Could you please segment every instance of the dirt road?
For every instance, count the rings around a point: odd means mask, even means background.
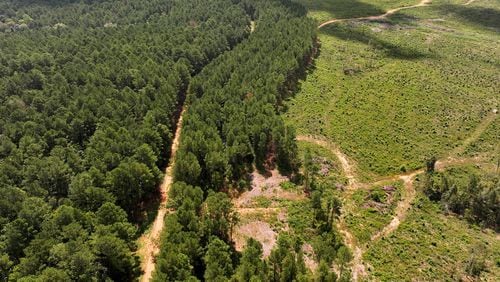
[[[183,108],[178,121],[174,138],[172,143],[171,150],[170,163],[166,169],[164,178],[160,188],[161,196],[161,200],[156,218],[155,219],[149,232],[144,233],[139,240],[139,249],[137,252],[142,258],[141,268],[143,273],[139,281],[146,282],[151,280],[155,266],[155,256],[160,252],[160,236],[164,227],[164,220],[165,216],[168,212],[166,205],[170,188],[173,182],[172,172],[175,162],[175,155],[179,145],[179,140],[182,127],[182,119],[185,112],[185,108]]]
[[[334,23],[347,21],[354,20],[380,20],[385,18],[401,10],[414,8],[421,7],[429,5],[433,1],[429,0],[422,0],[421,2],[415,5],[396,8],[389,10],[385,13],[380,15],[369,16],[363,17],[350,18],[342,19],[332,19],[322,23],[318,26],[318,30],[319,29],[327,25]]]
[[[403,195],[401,201],[397,205],[395,211],[395,215],[389,224],[382,229],[371,237],[371,241],[375,241],[382,237],[386,236],[396,230],[400,224],[404,219],[414,200],[416,195],[416,191],[413,184],[413,180],[415,176],[424,172],[425,170],[421,169],[406,175],[398,176],[404,182],[404,186]]]
[[[339,160],[343,170],[344,174],[348,179],[348,189],[354,189],[357,187],[358,183],[354,166],[351,162],[347,157],[347,156],[340,151],[337,146],[336,146],[324,139],[320,139],[319,137],[315,137],[308,135],[300,135],[296,137],[298,141],[303,141],[315,144],[325,148],[331,151]]]
[[[296,140],[316,144],[329,150],[336,155],[346,176],[349,178],[349,189],[352,190],[360,188],[373,187],[374,184],[401,179],[404,183],[403,195],[395,210],[395,214],[390,223],[371,237],[371,241],[373,242],[390,234],[398,228],[401,222],[403,222],[416,196],[416,192],[413,181],[416,176],[424,172],[424,168],[404,174],[386,177],[373,183],[358,183],[356,173],[347,156],[340,151],[337,146],[327,141],[326,138],[307,135],[299,135]],[[461,145],[457,147],[449,153],[447,157],[437,161],[435,166],[437,171],[442,171],[447,167],[453,165],[467,163],[479,163],[480,160],[476,158],[459,158],[458,155],[462,153],[469,145],[478,139],[491,123],[495,120],[497,116],[496,112],[492,112],[482,120],[471,135],[463,141]],[[337,228],[343,236],[344,244],[349,247],[353,254],[352,266],[351,267],[353,281],[358,281],[359,278],[367,275],[362,257],[365,250],[361,249],[357,244],[355,238],[346,226],[343,215],[337,223]],[[346,207],[344,204],[342,214],[347,214]]]

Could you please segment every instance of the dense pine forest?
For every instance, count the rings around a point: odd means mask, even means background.
[[[16,1],[0,1],[0,227],[0,280],[36,279],[40,281],[95,280],[132,280],[139,275],[135,239],[138,235],[136,225],[144,201],[155,194],[162,177],[161,169],[167,164],[172,135],[189,80],[209,62],[247,37],[250,31],[250,17],[238,1],[167,1]]]
[[[0,281],[226,281],[249,282],[422,281],[497,281],[500,276],[500,183],[498,91],[500,8],[495,1],[475,0],[15,0],[0,0]]]
[[[178,212],[166,217],[166,231],[162,239],[161,251],[153,281],[184,281],[188,280],[225,281],[232,277],[237,281],[283,281],[308,280],[303,258],[293,238],[283,237],[267,263],[261,260],[263,247],[251,238],[241,258],[234,249],[231,234],[238,217],[226,192],[231,188],[244,189],[248,187],[246,176],[255,168],[264,171],[276,167],[284,174],[293,175],[298,172],[299,158],[293,129],[284,125],[279,113],[283,100],[293,92],[300,77],[316,52],[315,24],[312,20],[305,18],[305,11],[301,6],[285,1],[243,1],[242,5],[256,23],[256,30],[244,41],[209,64],[191,81],[187,97],[189,104],[184,120],[180,146],[177,155],[174,175],[176,182],[172,187],[170,206]],[[329,247],[337,249],[342,245],[336,238]]]
[[[305,273],[302,259],[290,238],[282,238],[270,266],[260,259],[261,244],[250,239],[248,248],[242,256],[232,247],[231,230],[238,217],[226,192],[231,188],[244,189],[248,187],[247,174],[257,168],[260,172],[278,167],[282,173],[293,176],[298,174],[299,158],[293,129],[285,126],[278,114],[282,107],[282,101],[295,90],[295,85],[316,52],[315,24],[305,17],[305,9],[288,1],[239,0],[71,1],[4,1],[0,2],[0,221],[0,280],[46,281],[135,280],[140,276],[139,257],[135,255],[144,206],[151,198],[158,197],[158,190],[168,158],[176,123],[184,102],[188,107],[174,170],[175,180],[169,205],[177,211],[165,219],[168,228],[162,238],[162,246],[154,279],[160,281],[198,280],[217,281],[229,279],[233,274],[239,281],[294,279]]]

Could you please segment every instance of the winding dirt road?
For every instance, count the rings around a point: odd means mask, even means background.
[[[309,135],[299,135],[296,140],[316,144],[329,150],[338,157],[340,163],[345,175],[349,178],[349,190],[361,188],[371,187],[375,184],[400,179],[404,182],[404,188],[402,198],[395,210],[395,214],[390,223],[370,238],[372,242],[389,235],[398,228],[400,224],[405,218],[412,204],[416,197],[416,191],[414,187],[413,181],[416,176],[424,172],[424,168],[400,175],[395,175],[383,178],[373,183],[359,183],[354,169],[347,156],[340,151],[337,146],[329,142],[323,137],[317,137]],[[463,141],[461,145],[457,147],[449,153],[447,157],[437,161],[435,166],[437,171],[441,171],[449,166],[466,163],[478,163],[481,161],[477,158],[459,158],[458,155],[464,152],[469,145],[478,139],[481,135],[497,117],[496,112],[492,112],[485,117],[468,138]],[[336,224],[339,231],[343,236],[344,244],[349,247],[353,254],[352,266],[351,267],[353,281],[357,281],[361,277],[366,277],[367,275],[362,257],[365,251],[356,243],[356,239],[346,226],[344,216],[341,216]],[[344,204],[342,214],[346,214]]]
[[[347,207],[344,203],[342,207],[342,212],[336,225],[340,234],[342,234],[343,242],[351,251],[353,255],[351,269],[353,281],[358,281],[358,277],[363,277],[367,275],[365,266],[362,260],[363,250],[358,246],[356,238],[349,230],[346,225],[344,215],[347,214]],[[338,158],[345,176],[348,178],[348,190],[352,191],[356,189],[360,186],[356,176],[356,172],[353,165],[345,154],[341,152],[339,148],[333,144],[329,142],[323,137],[319,137],[308,135],[300,135],[296,137],[297,141],[301,141],[316,144],[328,150]]]
[[[331,151],[339,160],[343,171],[345,175],[348,179],[348,189],[355,189],[358,185],[359,181],[357,180],[356,173],[354,166],[345,154],[340,151],[339,148],[325,139],[320,137],[316,137],[309,135],[300,135],[296,137],[297,141],[302,141],[315,144],[325,148]]]
[[[415,5],[396,8],[388,10],[386,13],[379,15],[352,18],[338,19],[332,19],[322,23],[318,26],[318,29],[330,24],[340,22],[355,20],[367,20],[369,21],[385,19],[387,17],[401,10],[414,8],[426,6],[430,4],[431,4],[432,0],[421,0],[421,2]]]
[[[141,282],[148,282],[152,277],[152,273],[154,272],[155,264],[155,256],[160,252],[160,236],[164,227],[164,220],[165,216],[169,211],[166,206],[167,201],[170,188],[173,182],[173,168],[175,164],[175,155],[179,145],[179,140],[182,128],[182,120],[186,109],[183,108],[176,126],[176,132],[171,147],[171,151],[170,162],[166,169],[163,181],[160,187],[161,199],[157,215],[149,232],[143,234],[139,239],[139,248],[137,252],[142,258],[141,268],[143,272],[143,274],[140,279]]]
[[[414,200],[416,195],[416,191],[413,184],[413,180],[415,176],[424,172],[425,170],[421,169],[406,175],[402,175],[398,177],[404,182],[404,187],[402,198],[400,202],[399,201],[395,210],[395,215],[389,224],[382,229],[371,237],[371,241],[375,241],[382,237],[386,236],[396,230],[400,224],[404,219]]]
[[[400,224],[404,219],[416,196],[416,192],[413,183],[415,176],[425,171],[421,169],[405,174],[386,177],[374,183],[361,183],[357,180],[355,168],[349,161],[347,156],[340,151],[337,146],[331,143],[326,139],[322,137],[316,137],[308,135],[299,135],[296,140],[312,143],[323,147],[329,150],[338,158],[345,175],[348,179],[348,190],[352,191],[358,188],[364,188],[373,186],[373,184],[380,183],[385,181],[401,179],[404,183],[405,187],[401,201],[398,204],[395,211],[395,215],[389,224],[371,237],[371,241],[375,241],[390,234],[398,228]],[[438,160],[436,164],[436,169],[441,170],[450,165],[468,162],[476,162],[476,159],[469,159],[457,158],[469,145],[477,139],[496,118],[496,113],[490,113],[478,126],[474,132],[449,154],[447,158],[443,160]],[[344,244],[350,248],[353,254],[353,259],[351,268],[352,272],[352,279],[357,282],[360,277],[367,275],[362,258],[364,251],[357,245],[355,237],[350,232],[346,226],[343,215],[336,224],[339,231],[343,236]],[[341,19],[332,19],[319,24],[318,29],[330,24],[335,23],[353,20],[380,20],[392,15],[402,10],[427,6],[431,4],[433,0],[421,0],[417,5],[407,6],[392,9],[380,15]],[[470,0],[462,5],[466,6],[476,1]],[[345,210],[341,213],[345,214]]]

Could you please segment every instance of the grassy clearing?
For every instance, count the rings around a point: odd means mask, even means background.
[[[311,17],[316,19],[320,22],[335,18],[347,18],[358,17],[382,14],[389,9],[404,6],[408,6],[416,4],[418,0],[355,0],[296,0],[308,9],[308,15]]]
[[[469,10],[464,11],[456,4],[460,1],[436,1],[431,6],[401,11],[386,22],[348,22],[326,26],[319,32],[322,45],[320,57],[316,61],[315,69],[302,84],[299,93],[288,102],[288,111],[285,115],[289,124],[294,124],[300,134],[319,134],[327,137],[338,144],[347,155],[356,159],[362,173],[391,174],[420,167],[427,156],[434,155],[441,156],[460,144],[489,112],[499,104],[497,92],[500,87],[499,71],[500,65],[499,33],[492,30],[492,26],[498,26],[497,12],[500,8],[500,3],[493,1],[483,5],[482,0],[467,8],[473,10],[489,11],[482,16],[487,18],[474,22]]]
[[[271,210],[267,211],[256,211],[251,213],[241,214],[240,215],[239,225],[243,225],[249,223],[257,221],[261,221],[269,223],[273,229],[273,230],[277,231],[281,231],[284,227],[284,223],[279,220],[279,211],[275,210]]]
[[[499,140],[500,132],[500,120],[498,117],[476,141],[471,143],[465,150],[464,155],[469,156],[484,156],[490,161],[496,164],[499,162],[500,156],[500,144]]]
[[[383,229],[383,227],[390,223],[394,215],[394,211],[398,202],[401,198],[401,192],[403,188],[403,181],[393,182],[394,183],[389,182],[383,185],[374,186],[367,190],[358,190],[353,194],[352,199],[355,208],[346,215],[346,223],[349,229],[355,236],[360,244],[364,244],[369,242],[371,237],[377,232]],[[390,187],[396,189],[393,191],[384,191],[384,187]]]
[[[365,253],[364,258],[372,267],[371,275],[377,279],[384,281],[430,281],[457,280],[464,276],[464,270],[472,249],[482,245],[486,247],[488,272],[483,273],[483,278],[488,281],[493,281],[500,276],[500,271],[498,258],[500,257],[500,241],[492,231],[482,231],[474,226],[468,226],[464,221],[452,216],[443,215],[438,205],[429,201],[425,196],[421,196],[417,200],[407,218],[393,234],[372,244],[369,250]]]
[[[361,179],[393,174],[421,167],[428,155],[443,157],[470,137],[480,122],[495,108],[499,109],[500,69],[500,1],[477,1],[468,6],[461,6],[467,1],[449,0],[434,0],[430,6],[400,11],[383,22],[352,21],[330,25],[320,29],[321,53],[296,96],[287,102],[288,111],[284,115],[288,124],[295,126],[299,134],[321,135],[338,145],[345,154],[356,160]],[[370,278],[383,281],[429,281],[458,280],[464,277],[471,250],[486,247],[487,272],[482,273],[484,280],[493,281],[500,276],[500,241],[497,234],[477,227],[454,215],[445,215],[438,204],[430,201],[420,191],[406,218],[394,233],[369,244],[369,238],[391,221],[397,201],[391,202],[382,212],[369,206],[373,198],[382,195],[361,189],[345,200],[349,206],[346,224],[359,242],[368,248],[363,259],[369,264]],[[419,1],[384,1],[296,0],[309,8],[309,15],[320,22],[334,18],[356,17],[381,14],[391,8],[415,4]],[[446,174],[466,184],[469,173],[486,174],[494,173],[499,154],[500,121],[497,117],[477,139],[468,146],[463,155],[478,156],[491,161],[491,165],[469,165],[447,169]],[[307,237],[310,227],[311,215],[305,202],[288,208],[293,228]],[[306,146],[317,150],[315,154],[327,156],[330,152],[299,142],[302,151]],[[403,183],[398,183],[395,198],[399,199]],[[338,195],[342,195],[338,189],[331,189]]]

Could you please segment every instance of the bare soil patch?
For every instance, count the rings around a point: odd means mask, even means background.
[[[276,243],[277,237],[277,232],[273,230],[270,224],[266,222],[257,220],[236,227],[233,234],[233,238],[235,245],[236,250],[241,252],[245,247],[246,242],[249,237],[253,238],[261,243],[263,247],[263,255],[266,259],[270,254]]]
[[[275,199],[298,200],[303,199],[304,197],[303,193],[299,193],[291,191],[286,191],[279,185],[282,183],[289,180],[286,176],[281,176],[277,170],[271,170],[271,176],[266,177],[256,172],[251,173],[251,190],[245,192],[241,194],[238,198],[234,200],[234,203],[237,208],[252,208],[254,205],[254,200],[258,197],[264,197],[271,200]]]
[[[315,258],[315,255],[313,247],[310,244],[306,243],[302,246],[302,251],[304,255],[304,262],[307,268],[311,270],[313,272],[315,272],[318,267],[318,263]]]

